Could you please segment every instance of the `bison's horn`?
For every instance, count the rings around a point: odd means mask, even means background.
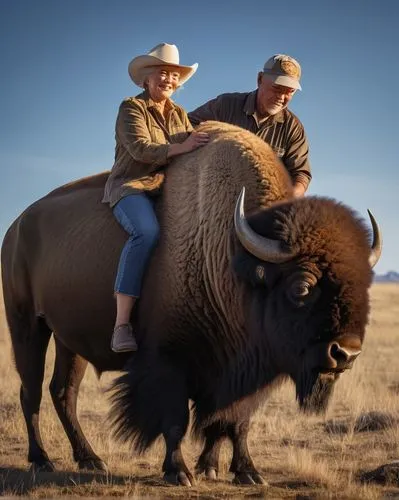
[[[234,221],[235,229],[238,239],[246,250],[256,257],[266,262],[277,263],[281,263],[286,262],[294,257],[294,255],[285,251],[281,248],[281,242],[278,240],[269,239],[258,234],[250,227],[245,217],[244,208],[245,188],[243,187],[237,201],[234,216]]]
[[[368,214],[370,219],[373,231],[373,240],[370,253],[369,259],[369,263],[372,269],[376,265],[379,260],[382,250],[382,236],[378,225],[372,213],[368,209]]]

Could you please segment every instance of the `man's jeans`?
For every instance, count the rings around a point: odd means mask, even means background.
[[[154,210],[153,201],[143,193],[126,196],[119,201],[113,209],[114,216],[129,235],[129,237],[121,253],[115,285],[115,292],[139,298],[141,289],[143,275],[151,253],[159,238],[159,225]]]

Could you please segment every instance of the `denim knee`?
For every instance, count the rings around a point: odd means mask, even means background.
[[[123,199],[115,206],[113,211],[116,218],[121,225],[129,235],[129,237],[122,250],[119,262],[117,275],[115,283],[115,292],[123,293],[127,295],[138,297],[140,296],[141,286],[142,280],[146,265],[154,248],[159,240],[160,227],[153,209],[153,203],[143,194],[141,195],[132,195]]]
[[[136,236],[141,240],[140,243],[141,245],[146,248],[150,251],[155,247],[159,240],[160,232],[159,225],[153,224],[144,227],[146,228],[141,228],[140,235]]]

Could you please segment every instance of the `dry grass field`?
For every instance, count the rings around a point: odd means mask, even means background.
[[[47,389],[52,371],[53,345],[49,349],[41,413],[41,426],[45,447],[59,470],[55,473],[42,473],[35,477],[28,472],[26,431],[19,403],[19,380],[13,364],[2,300],[0,314],[0,496],[58,497],[63,496],[124,496],[134,498],[236,498],[249,497],[272,498],[399,498],[399,479],[380,475],[378,481],[364,481],[363,474],[399,458],[399,285],[379,284],[371,288],[372,311],[363,352],[351,372],[344,374],[337,384],[332,403],[325,417],[308,417],[298,412],[293,387],[288,383],[277,390],[254,419],[250,435],[250,448],[255,463],[269,484],[265,486],[232,486],[228,467],[231,451],[227,443],[222,450],[222,467],[219,479],[213,484],[199,478],[196,486],[190,489],[165,485],[161,479],[161,468],[163,457],[163,444],[160,440],[144,456],[134,456],[127,446],[122,446],[113,440],[106,425],[108,404],[104,390],[116,374],[106,374],[98,382],[93,369],[89,368],[82,385],[79,403],[79,412],[81,424],[95,450],[108,463],[110,474],[104,475],[77,472],[66,437],[56,415]],[[189,466],[193,466],[201,448],[187,437],[184,448]]]

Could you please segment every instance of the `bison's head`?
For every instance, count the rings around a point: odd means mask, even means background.
[[[368,319],[369,305],[368,289],[372,279],[372,268],[378,260],[381,253],[381,238],[377,223],[369,211],[370,218],[373,229],[373,240],[370,246],[368,230],[350,209],[330,199],[311,197],[283,203],[258,213],[247,221],[244,211],[244,189],[238,199],[235,215],[235,231],[241,244],[246,251],[239,251],[235,259],[235,267],[239,274],[253,285],[255,325],[272,355],[272,360],[278,372],[287,374],[295,381],[298,401],[305,410],[321,411],[326,408],[335,381],[343,371],[351,368],[354,361],[360,353]]]

